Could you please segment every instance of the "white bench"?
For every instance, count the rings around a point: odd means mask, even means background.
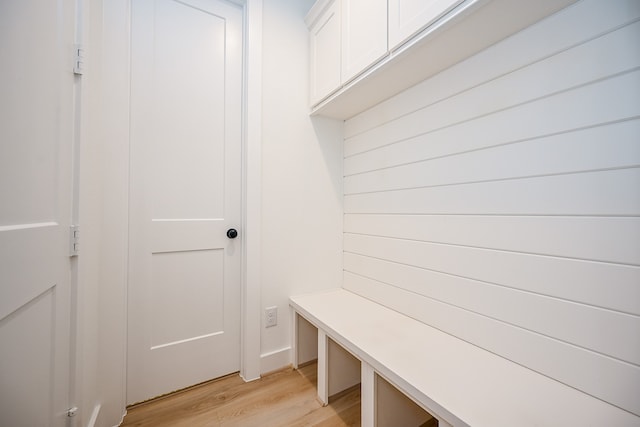
[[[329,291],[290,297],[293,319],[293,343],[294,367],[314,356],[315,348],[306,348],[310,340],[308,324],[299,319],[303,318],[317,329],[318,399],[326,405],[330,395],[361,381],[362,427],[419,425],[422,421],[387,400],[396,398],[382,384],[388,383],[438,420],[439,426],[637,426],[640,418],[577,390],[348,291],[337,289]],[[353,363],[331,350],[334,343],[350,353],[361,366],[354,374]]]

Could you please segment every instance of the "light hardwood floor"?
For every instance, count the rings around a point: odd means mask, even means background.
[[[288,369],[264,377],[257,381],[246,383],[236,374],[216,380],[145,403],[130,407],[122,425],[124,427],[142,426],[167,427],[187,427],[240,426],[244,427],[317,426],[325,427],[360,426],[360,392],[359,385],[331,398],[329,406],[322,407],[316,398],[316,364],[310,364],[298,370]]]

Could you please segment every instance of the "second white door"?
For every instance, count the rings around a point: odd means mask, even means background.
[[[221,0],[132,0],[131,102],[131,158],[127,402],[134,403],[239,370],[240,360],[241,202],[242,13],[239,7]],[[228,229],[238,229],[238,238],[227,237]]]

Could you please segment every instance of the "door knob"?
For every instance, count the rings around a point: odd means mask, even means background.
[[[238,233],[236,229],[230,228],[227,232],[226,234],[228,238],[233,239],[235,239],[238,235]]]

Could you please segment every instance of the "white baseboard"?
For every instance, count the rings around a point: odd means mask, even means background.
[[[123,414],[119,423],[115,426],[113,427],[120,427],[124,421],[124,419],[126,416],[128,412],[126,409],[125,409]]]
[[[288,366],[292,363],[291,352],[291,347],[287,347],[282,349],[267,353],[261,355],[260,362],[261,374],[265,374],[271,372],[284,368]]]

